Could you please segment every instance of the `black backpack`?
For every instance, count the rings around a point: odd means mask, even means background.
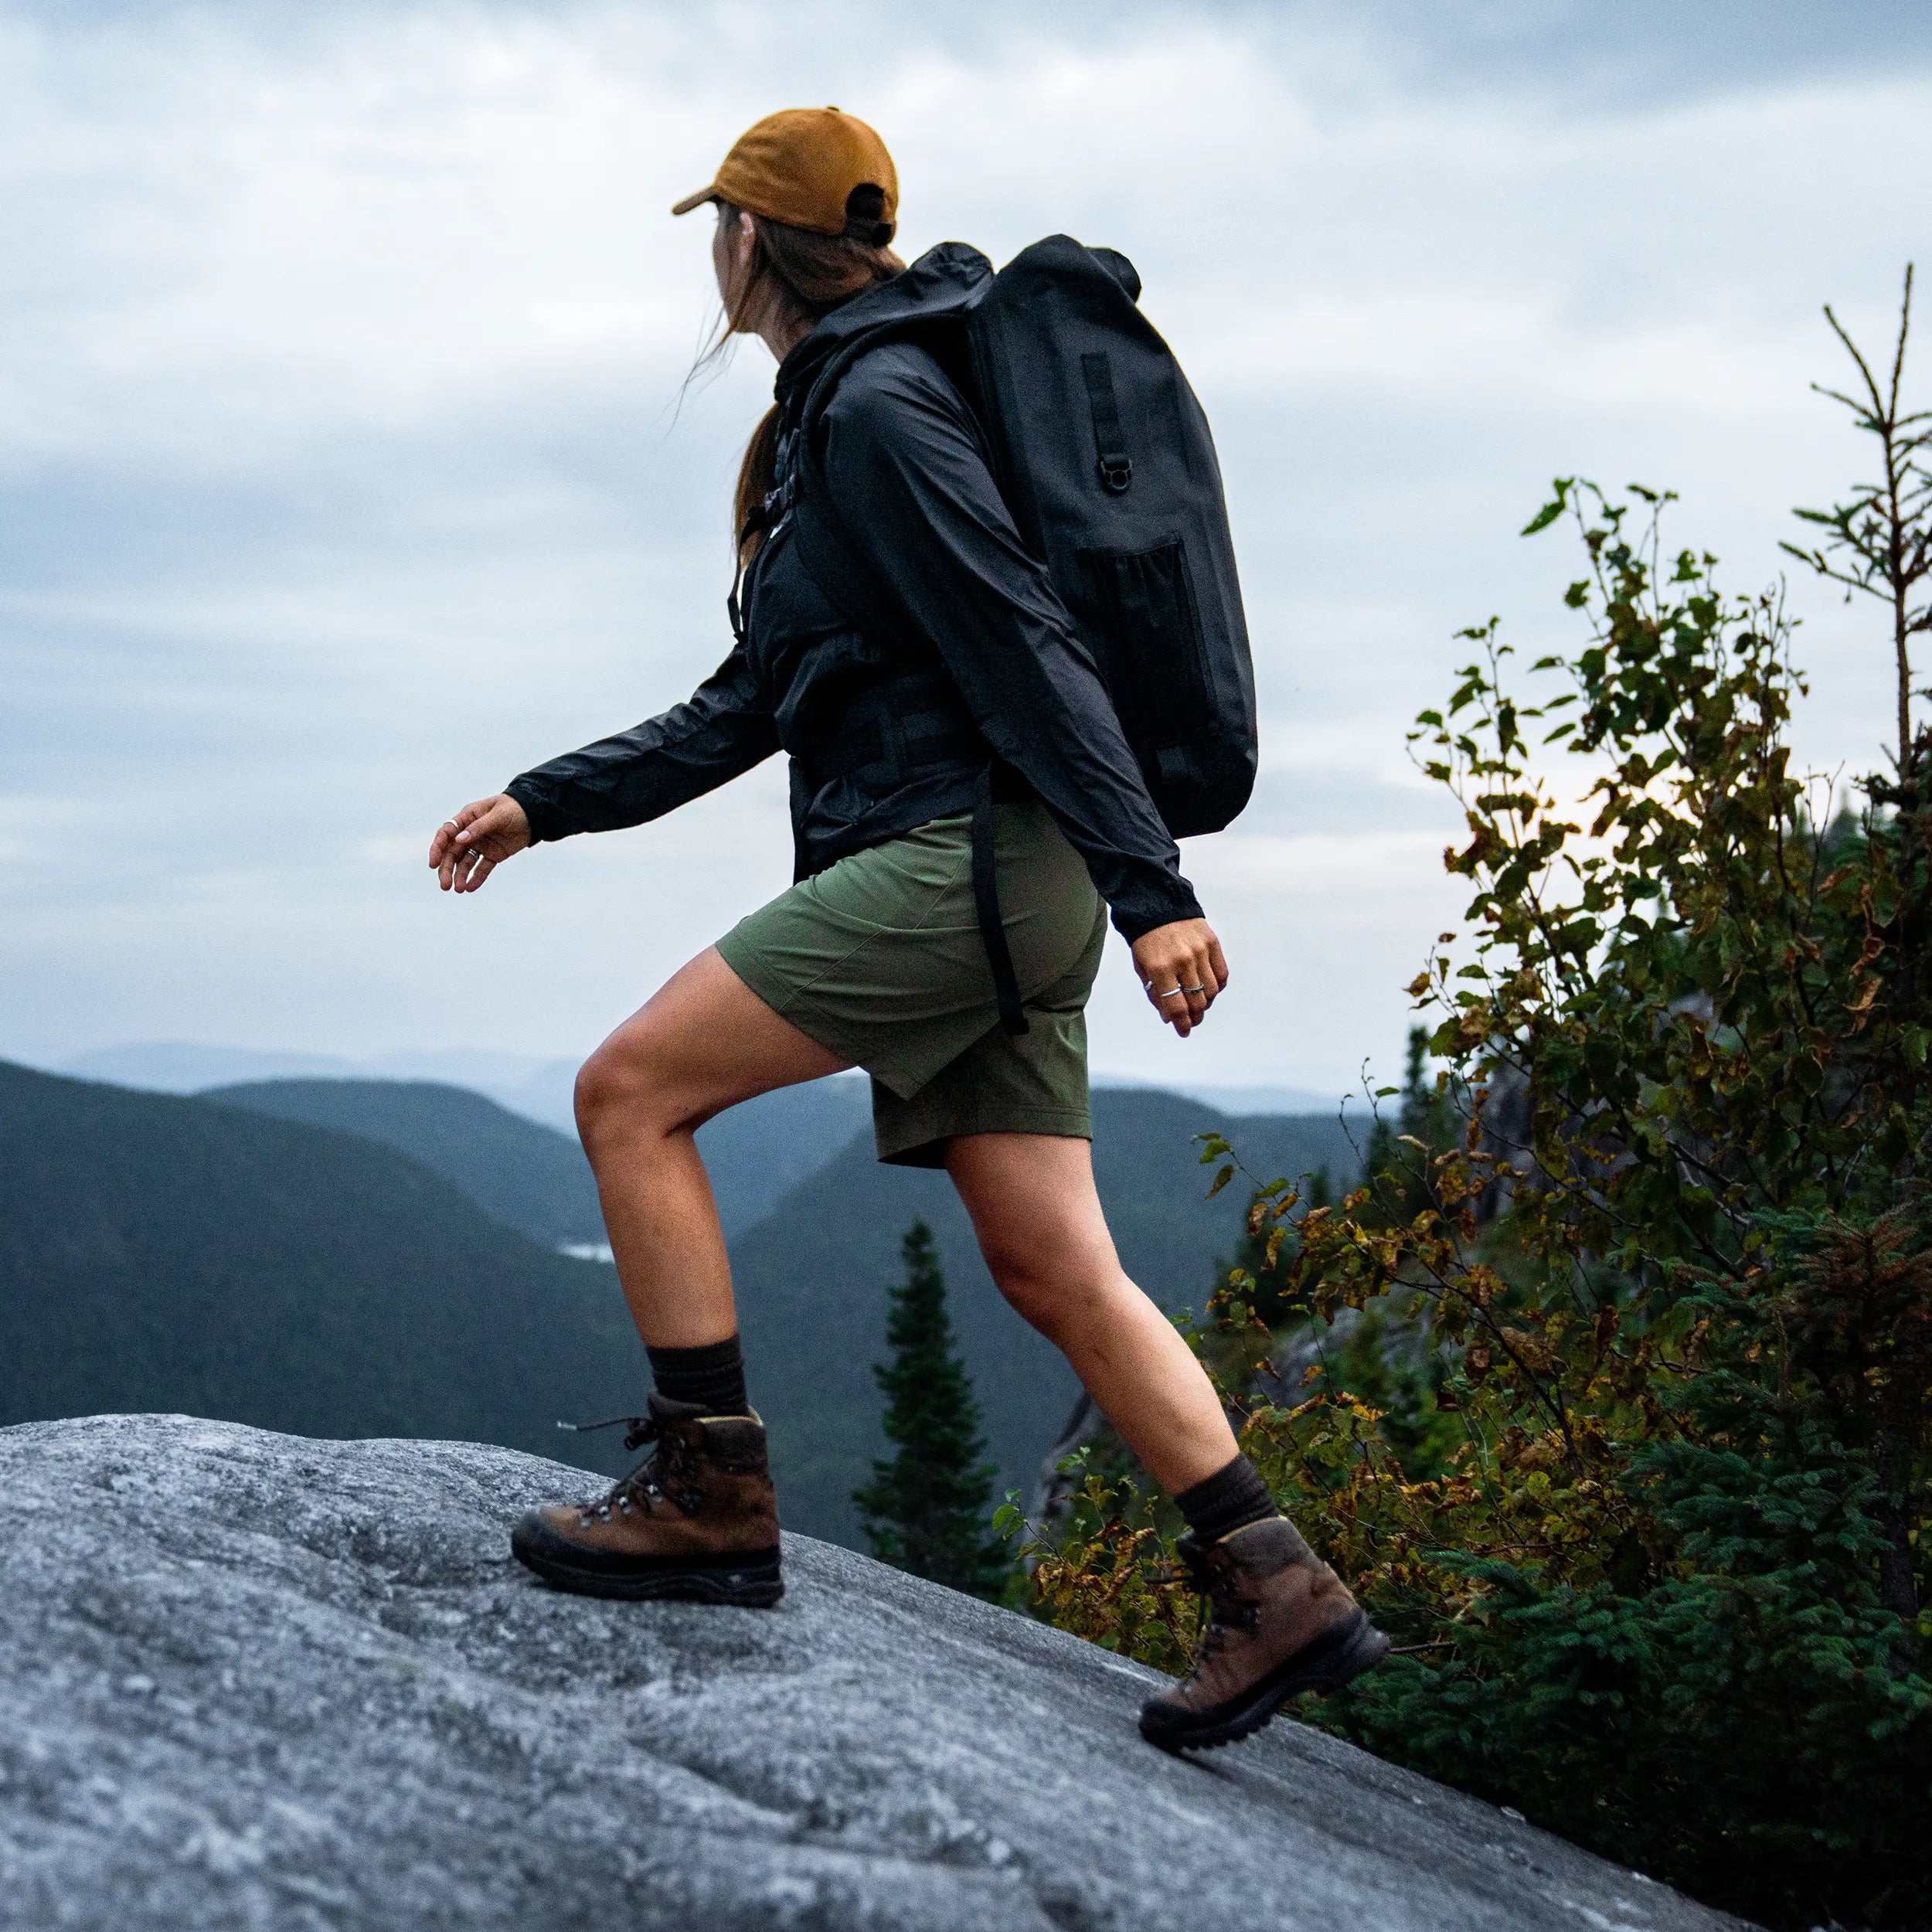
[[[1141,279],[1125,256],[1057,235],[1032,244],[954,308],[859,335],[828,362],[803,403],[794,448],[804,515],[797,522],[801,555],[828,596],[862,622],[892,598],[845,538],[817,461],[818,422],[845,369],[880,340],[913,335],[930,345],[960,384],[985,432],[1002,498],[1095,657],[1155,804],[1175,838],[1221,830],[1248,802],[1256,773],[1257,740],[1252,667],[1221,478],[1207,420],[1171,350],[1138,307]]]
[[[1175,838],[1221,830],[1247,803],[1256,775],[1257,741],[1252,667],[1218,462],[1206,417],[1169,348],[1138,308],[1141,279],[1125,256],[1056,235],[1035,243],[935,314],[856,332],[814,379],[791,434],[792,487],[787,493],[798,555],[826,595],[862,627],[900,624],[893,592],[845,532],[819,460],[818,424],[845,369],[879,342],[913,337],[933,349],[968,396],[992,449],[996,481],[1022,538],[1042,563],[1097,663],[1154,804]],[[973,876],[978,913],[1005,1031],[1021,1035],[1028,1027],[998,908],[992,843],[992,782],[989,764],[973,814]],[[978,253],[949,243],[964,265],[988,266]]]

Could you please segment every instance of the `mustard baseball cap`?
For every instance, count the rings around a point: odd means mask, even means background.
[[[878,247],[889,243],[895,230],[898,185],[895,166],[881,138],[869,125],[835,107],[784,110],[759,121],[735,141],[709,185],[675,203],[671,213],[679,216],[707,202],[724,201],[767,218],[824,234],[852,236]],[[883,203],[875,209],[870,195],[852,204],[857,190],[875,189]]]

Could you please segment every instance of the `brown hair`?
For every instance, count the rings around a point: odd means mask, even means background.
[[[714,342],[700,359],[701,365],[722,353],[732,335],[750,329],[770,301],[815,323],[860,293],[903,272],[906,264],[886,243],[872,239],[879,233],[881,190],[862,185],[848,199],[848,233],[832,236],[753,214],[753,241],[748,271],[724,311]],[[743,457],[734,495],[733,538],[742,563],[754,553],[763,533],[747,528],[774,485],[779,410],[774,404],[755,429]],[[720,223],[734,226],[740,209],[722,200],[718,204]],[[853,206],[869,197],[870,206]]]

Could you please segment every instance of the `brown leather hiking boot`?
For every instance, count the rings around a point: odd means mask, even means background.
[[[774,1605],[781,1597],[779,1523],[767,1463],[764,1425],[755,1415],[718,1416],[651,1393],[648,1417],[631,1420],[624,1443],[628,1450],[655,1441],[655,1451],[597,1502],[553,1506],[528,1513],[514,1526],[511,1546],[517,1559],[554,1586],[586,1594],[628,1598],[672,1597],[750,1607]]]
[[[1177,1548],[1211,1610],[1192,1670],[1177,1685],[1148,1701],[1141,1713],[1140,1729],[1145,1739],[1170,1751],[1218,1746],[1244,1737],[1267,1723],[1287,1699],[1304,1691],[1333,1691],[1379,1662],[1389,1647],[1332,1569],[1317,1558],[1291,1522],[1278,1517],[1249,1525],[1206,1546],[1184,1536]]]

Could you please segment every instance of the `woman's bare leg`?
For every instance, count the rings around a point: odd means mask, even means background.
[[[1080,1138],[1009,1133],[961,1136],[949,1143],[946,1165],[971,1218],[982,1255],[1008,1301],[1065,1354],[1087,1390],[1134,1454],[1171,1494],[1190,1487],[1226,1467],[1238,1452],[1230,1427],[1207,1376],[1170,1321],[1122,1270],[1094,1184],[1090,1143]]]
[[[692,1138],[697,1128],[723,1109],[765,1091],[838,1073],[849,1065],[778,1015],[739,979],[713,947],[681,969],[648,1004],[615,1031],[587,1060],[577,1077],[575,1100],[578,1129],[595,1176],[620,1280],[636,1325],[647,1345],[665,1349],[699,1346],[730,1337],[737,1325],[726,1247],[709,1180]]]

